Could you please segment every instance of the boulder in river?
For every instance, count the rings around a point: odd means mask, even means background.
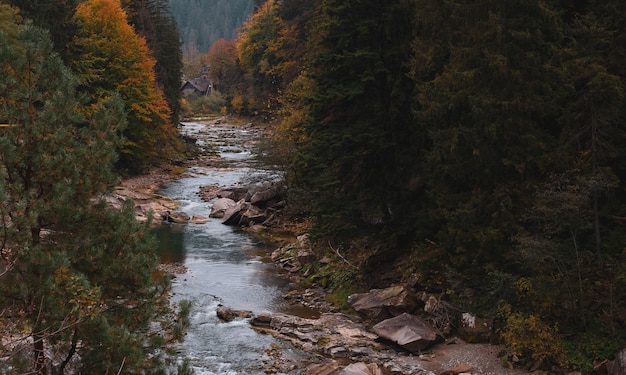
[[[242,199],[246,198],[248,191],[248,187],[235,186],[233,187],[229,187],[220,189],[216,194],[218,198],[226,198],[231,199],[234,201],[238,201]]]
[[[247,226],[253,225],[256,223],[261,223],[265,221],[267,217],[267,211],[253,205],[248,205],[246,210],[242,212],[240,217],[239,224]]]
[[[246,202],[242,199],[233,206],[226,209],[223,216],[222,220],[222,224],[231,225],[239,225],[243,212],[249,207],[249,203]]]
[[[173,212],[167,211],[165,215],[163,215],[163,220],[170,223],[185,224],[189,222],[190,218],[190,217],[187,213],[180,211],[175,211]]]
[[[204,224],[208,222],[209,222],[209,218],[207,218],[201,215],[195,214],[191,216],[191,224]]]
[[[230,208],[235,206],[237,203],[233,200],[229,198],[220,198],[215,201],[211,207],[211,211],[208,217],[217,218],[222,218],[226,210]]]
[[[401,285],[397,285],[384,289],[373,289],[366,293],[355,294],[348,296],[348,302],[361,317],[373,323],[377,323],[381,321],[401,314],[406,312],[410,313],[416,310],[418,303],[417,296],[407,287]]]
[[[245,310],[236,310],[229,307],[223,306],[219,306],[216,311],[216,315],[222,320],[228,322],[233,320],[237,318],[251,318],[253,315],[251,311]]]
[[[281,188],[279,184],[275,183],[267,183],[265,184],[258,185],[250,188],[247,194],[246,200],[255,205],[260,205],[273,199],[277,197],[280,192]]]
[[[372,330],[379,336],[384,339],[394,342],[411,352],[418,352],[432,345],[441,339],[442,335],[426,321],[416,316],[404,312],[402,315],[382,321],[373,326]]]

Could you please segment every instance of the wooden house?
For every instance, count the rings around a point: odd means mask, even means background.
[[[205,66],[204,65],[200,76],[192,79],[183,81],[180,91],[182,96],[185,97],[191,95],[201,96],[205,96],[210,95],[213,88],[213,84],[208,77],[208,67]]]

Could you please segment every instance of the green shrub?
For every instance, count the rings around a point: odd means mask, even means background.
[[[221,113],[222,108],[226,105],[226,101],[220,93],[216,91],[207,96],[189,96],[187,99],[192,114],[196,116],[203,115],[216,114]]]
[[[591,372],[594,368],[594,362],[612,358],[617,353],[624,347],[626,338],[626,332],[613,332],[612,327],[608,327],[598,319],[589,324],[587,329],[583,332],[578,332],[569,338],[564,344],[564,349],[568,357],[571,364],[578,370],[585,372]]]

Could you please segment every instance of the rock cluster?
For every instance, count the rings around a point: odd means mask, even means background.
[[[273,219],[277,211],[284,206],[285,203],[281,196],[282,184],[278,182],[274,181],[242,187],[240,186],[223,188],[214,193],[217,199],[213,202],[209,217],[214,218],[221,218],[223,224],[229,225],[246,226],[253,226],[256,224],[264,224]]]
[[[393,374],[415,374],[419,375],[450,374],[490,374],[471,361],[454,362],[433,372],[431,349],[439,343],[466,343],[458,338],[446,340],[450,325],[461,321],[461,314],[435,295],[415,292],[411,285],[395,285],[388,288],[372,290],[366,293],[351,295],[348,301],[358,315],[341,313],[323,304],[315,295],[324,295],[320,288],[292,291],[284,297],[289,300],[307,305],[316,300],[310,307],[319,307],[322,313],[314,318],[305,318],[279,313],[237,311],[221,306],[217,314],[223,321],[251,316],[249,322],[255,329],[290,342],[308,353],[316,353],[318,358],[303,371],[304,375],[333,374],[341,375],[352,374],[374,375]],[[312,262],[329,261],[317,258],[306,236],[300,236],[295,244],[276,250],[272,255],[272,259],[283,268],[295,274]],[[437,316],[443,312],[456,318],[455,322],[445,321]],[[502,371],[491,374],[508,374],[511,372]],[[475,324],[481,320],[474,320]]]
[[[117,187],[114,192],[101,197],[108,206],[114,209],[121,209],[123,205],[130,201],[134,207],[136,220],[143,222],[150,221],[157,226],[163,223],[190,224],[203,224],[209,221],[209,219],[200,215],[194,215],[190,217],[187,213],[176,210],[180,204],[167,197],[163,196],[150,191],[143,191],[131,189],[124,187]]]
[[[348,296],[348,302],[358,316],[342,314],[335,311],[324,313],[317,319],[306,319],[278,314],[260,314],[251,319],[251,324],[257,328],[289,341],[308,352],[317,352],[327,360],[308,367],[303,374],[424,374],[433,375],[428,366],[428,351],[445,343],[490,342],[493,327],[492,322],[458,310],[439,295],[417,290],[414,282]],[[307,236],[298,236],[296,242],[273,251],[272,260],[296,278],[302,276],[312,263],[328,263],[332,260],[315,255]],[[481,369],[473,370],[475,363],[461,362],[443,368],[445,374],[478,374]],[[312,298],[305,297],[312,289],[293,291],[286,295],[287,299],[305,304]],[[513,373],[502,369],[496,358],[497,374]],[[464,338],[452,337],[452,333]]]

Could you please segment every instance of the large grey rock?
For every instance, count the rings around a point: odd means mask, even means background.
[[[383,373],[381,369],[378,365],[374,363],[366,364],[362,362],[357,362],[359,363],[354,363],[349,365],[343,369],[340,373],[340,375],[382,375]]]
[[[277,184],[267,184],[269,185],[264,185],[259,188],[256,191],[251,189],[249,193],[250,197],[249,202],[254,205],[259,205],[269,201],[276,197],[280,191],[280,186]]]
[[[432,345],[441,339],[442,335],[427,322],[416,316],[405,313],[396,317],[385,320],[373,326],[372,330],[380,337],[393,342],[412,352],[418,352]]]
[[[253,315],[251,311],[245,310],[236,310],[229,307],[219,306],[216,311],[216,315],[223,321],[231,321],[237,318],[251,318]]]
[[[180,224],[185,224],[189,222],[190,218],[190,217],[187,213],[180,211],[175,211],[173,212],[167,211],[166,215],[164,215],[164,220],[168,222]]]
[[[222,198],[228,198],[234,201],[238,201],[246,197],[248,191],[248,187],[242,187],[236,186],[238,187],[232,187],[224,188],[220,190],[216,193],[217,197]]]
[[[357,312],[363,318],[374,323],[396,316],[406,312],[410,313],[415,311],[418,304],[418,300],[414,293],[406,287],[401,285],[397,285],[384,289],[373,289],[366,293],[354,294],[348,297],[348,302]]]
[[[197,214],[193,214],[195,215],[192,215],[191,220],[190,222],[193,224],[204,224],[210,221],[210,220],[202,215]]]
[[[211,211],[208,217],[217,218],[222,218],[226,210],[232,207],[236,206],[237,203],[233,200],[229,198],[220,198],[215,201],[211,207]]]
[[[243,212],[249,207],[249,203],[246,202],[242,199],[233,206],[225,210],[224,215],[222,219],[222,224],[231,225],[239,225],[241,218]]]
[[[267,213],[265,210],[253,205],[248,205],[247,209],[241,213],[240,224],[243,225],[248,226],[264,222],[267,218]]]

